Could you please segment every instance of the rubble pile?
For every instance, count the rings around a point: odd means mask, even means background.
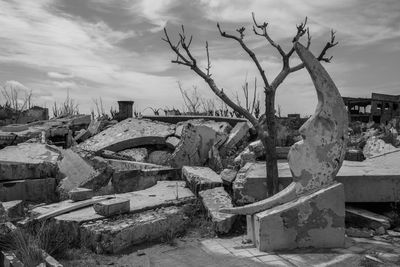
[[[121,121],[90,120],[90,116],[76,116],[28,125],[4,127],[0,129],[0,142],[6,148],[0,149],[0,209],[0,237],[5,235],[6,229],[26,229],[38,222],[50,222],[68,233],[68,242],[71,246],[86,247],[97,253],[119,253],[135,245],[154,240],[165,240],[184,231],[192,219],[193,205],[200,203],[205,216],[210,223],[215,234],[221,235],[231,233],[235,228],[239,216],[219,212],[220,209],[252,203],[267,198],[265,161],[266,153],[261,140],[254,140],[249,123],[244,121],[230,122],[193,119],[174,124],[146,119],[129,118]],[[391,127],[359,124],[354,127],[350,149],[363,150],[365,157],[372,158],[379,154],[395,151],[398,144],[397,132]],[[367,236],[386,233],[396,225],[389,220],[349,207],[346,213],[348,217],[348,235]],[[287,143],[298,141],[297,131],[286,131],[293,126],[281,126],[289,136],[282,139],[277,149],[280,184],[282,189],[290,182],[292,176],[286,160],[289,148]]]

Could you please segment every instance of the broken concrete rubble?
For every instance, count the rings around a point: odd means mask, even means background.
[[[81,229],[81,239],[85,247],[91,249],[97,253],[102,253],[113,254],[118,253],[134,245],[147,241],[151,241],[174,235],[184,230],[188,219],[183,210],[183,207],[167,207],[136,214],[132,214],[122,215],[116,218],[104,219],[82,224]]]
[[[180,142],[173,153],[170,159],[170,164],[175,167],[179,168],[185,165],[192,166],[203,166],[209,156],[210,149],[214,146],[219,149],[220,146],[226,141],[230,127],[228,123],[218,123],[206,121],[192,121],[185,125]]]
[[[16,221],[14,220],[21,219],[24,215],[24,210],[23,201],[21,200],[16,200],[12,201],[4,202],[2,204],[4,208],[5,212],[7,216],[11,221]]]
[[[232,186],[238,172],[239,171],[237,171],[233,169],[224,169],[220,174],[221,178],[223,182],[224,187],[230,188],[230,190],[232,190]]]
[[[388,218],[382,215],[377,214],[369,211],[353,207],[346,207],[346,225],[364,228],[364,227],[372,229],[376,231],[380,228],[383,227],[384,231],[390,228],[390,222]]]
[[[230,132],[230,133],[227,140],[221,149],[224,151],[235,148],[237,144],[245,139],[248,134],[250,127],[248,123],[246,122],[238,122],[233,128]]]
[[[223,187],[216,187],[216,188],[204,190],[198,193],[202,201],[204,206],[208,213],[208,215],[211,219],[213,223],[214,229],[216,233],[223,234],[229,233],[233,225],[237,216],[233,214],[229,214],[218,212],[222,208],[228,208],[233,207],[231,198],[227,192],[225,191]]]
[[[24,143],[16,146],[9,146],[1,150],[0,151],[0,181],[4,181],[42,178],[57,177],[58,172],[57,161],[60,157],[60,153],[53,147],[45,144],[31,143]]]
[[[150,163],[160,165],[168,165],[169,159],[171,157],[171,153],[167,151],[161,150],[155,150],[150,153],[147,161]]]
[[[93,191],[92,189],[77,187],[79,188],[75,188],[70,191],[69,192],[69,199],[70,199],[75,202],[78,201],[86,200],[93,197]]]
[[[173,135],[175,131],[175,126],[170,124],[158,122],[153,122],[148,120],[129,118],[116,124],[78,145],[82,149],[94,152],[99,153],[103,150],[108,150],[116,152],[135,147],[147,145],[166,145],[166,137]]]
[[[364,147],[363,152],[363,153],[366,158],[370,158],[372,157],[381,155],[386,153],[395,151],[400,149],[398,149],[392,145],[387,143],[381,139],[377,138],[376,136],[372,136],[372,137],[368,139]]]
[[[120,151],[117,154],[125,157],[130,160],[140,162],[146,162],[146,161],[148,157],[148,150],[145,148],[130,148],[132,149],[128,149]]]
[[[203,190],[210,189],[222,186],[222,181],[221,177],[208,167],[198,167],[184,166],[182,169],[182,175],[183,179],[187,182],[189,188],[196,194]]]
[[[22,180],[4,181],[0,181],[0,201],[6,201],[19,200],[30,201],[39,203],[43,202],[50,203],[58,200],[59,199],[58,195],[56,191],[57,185],[57,180],[54,178],[44,178],[42,179],[32,179]]]

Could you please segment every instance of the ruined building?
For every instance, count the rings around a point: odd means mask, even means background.
[[[380,123],[387,124],[392,118],[400,116],[400,111],[399,107],[400,103],[400,95],[392,95],[376,93],[372,93],[371,98],[363,98],[343,97],[344,102],[347,108],[349,116],[349,121],[357,121],[366,122],[373,121],[376,123]]]

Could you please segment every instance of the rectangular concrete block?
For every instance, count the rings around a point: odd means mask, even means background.
[[[19,180],[3,182],[0,182],[0,201],[4,201],[21,200],[37,202],[52,202],[57,201],[58,197],[56,193],[56,179],[52,178],[47,178],[43,179]]]
[[[343,247],[345,235],[345,221],[344,190],[342,184],[338,183],[308,195],[303,196],[294,201],[281,205],[275,207],[265,211],[255,214],[253,220],[254,226],[253,228],[255,245],[262,251],[272,251],[286,249],[304,248],[305,247],[326,248]]]
[[[78,187],[74,189],[69,192],[69,198],[75,202],[78,201],[86,200],[93,197],[93,190],[91,189]]]
[[[204,190],[222,186],[222,180],[220,176],[208,167],[202,167],[184,166],[182,169],[182,175],[183,179],[187,182],[189,188],[196,194],[201,191]]]
[[[107,200],[94,204],[94,206],[93,207],[96,213],[106,217],[108,217],[119,214],[128,213],[130,212],[130,200],[125,198],[115,198],[113,199]]]

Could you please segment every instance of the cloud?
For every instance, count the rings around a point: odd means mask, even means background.
[[[72,78],[73,76],[74,75],[65,73],[53,72],[48,72],[47,75],[51,78],[59,79],[63,79]]]

